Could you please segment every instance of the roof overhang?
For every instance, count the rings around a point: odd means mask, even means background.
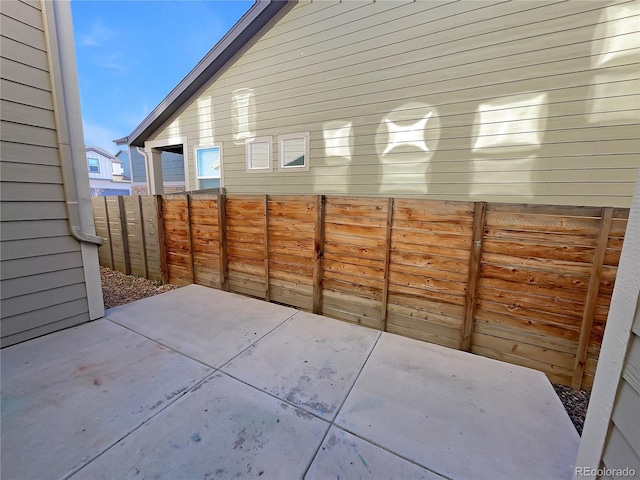
[[[113,141],[118,145],[130,145],[143,147],[146,140],[163,125],[249,42],[259,32],[286,6],[295,3],[290,0],[256,0],[256,2],[195,67],[143,121],[129,136]]]

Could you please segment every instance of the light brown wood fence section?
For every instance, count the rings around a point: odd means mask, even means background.
[[[314,246],[315,224],[317,212],[316,197],[300,196],[290,196],[286,197],[268,196],[268,252],[269,296],[270,300],[290,305],[306,311],[313,311],[314,291],[314,270],[316,259]]]
[[[97,234],[107,239],[99,251],[101,265],[121,271],[181,285],[195,283],[248,295],[383,330],[536,369],[546,373],[551,381],[591,389],[627,223],[628,209],[496,204],[405,199],[305,196],[225,195],[223,191],[161,196],[93,198]]]

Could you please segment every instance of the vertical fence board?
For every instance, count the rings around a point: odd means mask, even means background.
[[[191,277],[191,283],[194,284],[196,283],[196,275],[194,261],[192,225],[191,216],[191,197],[188,192],[184,192],[185,200],[185,214],[186,230],[188,246],[189,266]]]
[[[127,220],[126,215],[124,203],[124,199],[121,195],[117,197],[118,212],[119,224],[120,222],[119,230],[121,235],[122,247],[122,256],[124,264],[124,273],[128,276],[131,272],[130,261],[130,257]]]
[[[226,216],[226,196],[224,193],[220,192],[217,197],[218,215],[219,248],[220,264],[220,288],[225,291],[229,291],[228,262],[227,247],[228,243],[227,239]]]
[[[139,220],[139,227],[138,231],[139,239],[141,243],[142,269],[143,269],[142,276],[144,278],[149,278],[148,269],[148,264],[146,247],[145,222],[144,214],[143,212],[142,197],[137,196],[133,198],[137,199],[135,203],[137,213]]]
[[[167,248],[165,232],[164,209],[164,200],[162,195],[157,195],[156,198],[157,228],[158,240],[160,268],[162,284],[166,284],[169,283],[169,275],[167,261]]]
[[[265,292],[264,297],[265,297],[265,301],[269,302],[271,300],[270,291],[269,250],[269,195],[264,195],[264,265]]]
[[[588,346],[595,314],[597,300],[599,295],[605,255],[610,232],[613,210],[611,207],[603,208],[602,217],[591,273],[587,296],[583,313],[580,335],[574,369],[574,375],[572,381],[572,388],[579,389],[582,385]]]
[[[393,212],[394,198],[387,198],[387,213],[385,237],[385,255],[384,262],[383,283],[382,306],[381,310],[382,316],[382,330],[387,331],[387,313],[389,280],[389,269],[391,249],[391,239],[393,219]]]
[[[314,243],[313,250],[314,254],[313,273],[313,292],[312,311],[316,314],[322,314],[322,264],[324,252],[324,220],[325,202],[326,200],[324,195],[317,195],[315,199],[314,238]]]
[[[465,301],[465,307],[462,331],[461,344],[461,349],[465,351],[469,351],[471,346],[471,338],[475,317],[475,313],[477,301],[477,290],[480,262],[486,210],[486,202],[476,202],[475,205],[471,252],[470,256],[469,271]]]

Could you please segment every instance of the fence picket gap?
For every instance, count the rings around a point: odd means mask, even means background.
[[[592,329],[596,308],[596,304],[599,293],[605,255],[610,231],[613,212],[613,207],[604,207],[602,211],[600,228],[594,256],[588,290],[587,298],[584,309],[574,369],[574,374],[571,385],[573,389],[577,390],[581,388],[583,379],[588,347]]]
[[[469,263],[469,272],[465,297],[465,306],[460,349],[466,351],[470,351],[477,299],[477,290],[480,267],[482,244],[487,206],[486,202],[475,202],[471,251]]]

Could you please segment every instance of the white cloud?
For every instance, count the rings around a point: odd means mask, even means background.
[[[117,152],[118,148],[112,141],[127,134],[117,133],[108,127],[85,121],[83,122],[85,143],[88,146],[95,146],[100,147],[111,153]]]
[[[101,46],[106,41],[114,36],[115,32],[104,25],[104,24],[100,18],[96,18],[89,28],[90,31],[79,34],[78,39],[78,43],[82,46],[91,46],[89,47]]]

